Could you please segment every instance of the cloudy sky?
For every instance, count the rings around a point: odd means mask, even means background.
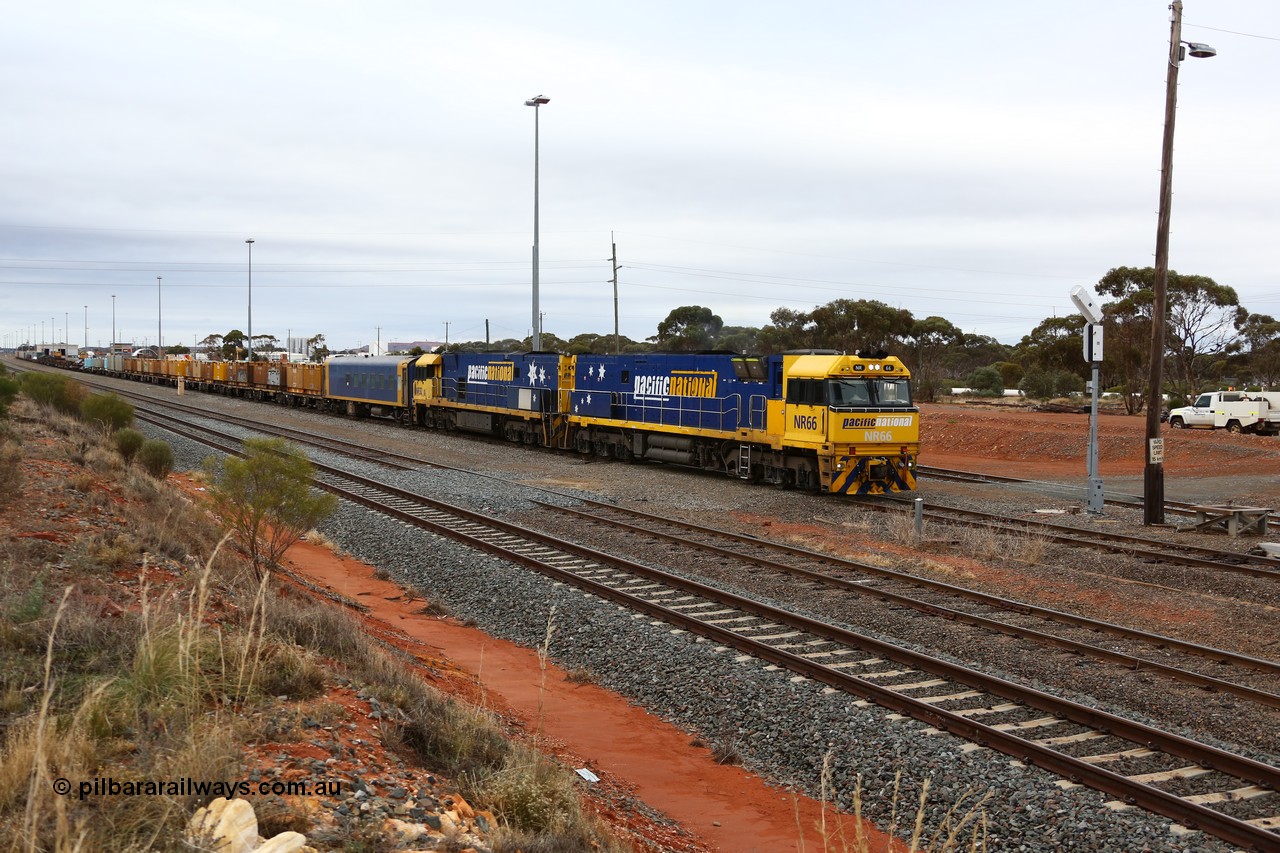
[[[732,325],[764,326],[775,307],[805,310],[837,298],[875,299],[1013,343],[1047,315],[1071,313],[1070,287],[1093,284],[1114,265],[1153,265],[1170,14],[1167,0],[832,2],[650,2],[222,1],[7,3],[0,38],[4,117],[0,148],[0,328],[6,345],[41,337],[95,345],[111,338],[113,306],[118,339],[172,344],[248,326],[248,237],[252,244],[252,323],[254,334],[324,335],[334,348],[398,340],[484,340],[530,334],[535,111],[523,102],[539,93],[551,99],[540,111],[541,308],[547,333],[613,332],[611,241],[617,244],[621,333],[643,340],[674,306],[704,304]],[[1233,286],[1249,310],[1280,316],[1275,240],[1280,231],[1280,109],[1280,5],[1272,0],[1186,0],[1183,39],[1213,44],[1217,58],[1185,60],[1180,77],[1170,266]]]

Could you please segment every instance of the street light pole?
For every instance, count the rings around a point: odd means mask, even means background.
[[[88,348],[87,328],[87,304],[84,307],[84,347],[87,351]]]
[[[162,326],[162,303],[161,276],[157,276],[158,322],[157,348],[159,357],[163,358],[164,353],[163,349]]]
[[[116,294],[111,296],[112,300],[112,339],[110,345],[110,350],[114,352],[114,346],[116,342]]]
[[[525,101],[525,105],[535,107],[535,151],[534,174],[534,217],[532,261],[532,351],[541,350],[541,325],[539,307],[539,117],[540,107],[549,102],[549,98],[540,95]]]
[[[1163,407],[1163,366],[1167,321],[1167,290],[1169,267],[1169,245],[1173,149],[1178,75],[1184,44],[1181,39],[1182,0],[1176,0],[1171,4],[1172,18],[1167,78],[1165,115],[1151,322],[1150,370],[1146,417],[1146,434],[1144,452],[1144,525],[1164,524],[1164,492],[1163,441],[1160,435],[1160,417]],[[1186,43],[1193,57],[1204,58],[1216,55],[1216,51],[1207,45],[1196,43]]]
[[[252,360],[253,356],[252,315],[252,246],[255,241],[252,239],[246,239],[246,243],[248,247],[248,339],[247,348],[248,360]]]

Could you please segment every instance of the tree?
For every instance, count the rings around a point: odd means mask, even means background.
[[[166,347],[164,351],[166,354],[177,355],[189,354],[191,350],[185,345],[181,344],[177,344],[172,346]]]
[[[723,326],[723,320],[708,308],[701,306],[683,306],[672,310],[664,320],[657,326],[657,335],[649,339],[657,342],[661,348],[673,351],[690,351],[707,350],[713,348]]]
[[[758,348],[758,342],[759,330],[753,327],[727,326],[722,328],[716,343],[716,349],[727,350],[747,354],[754,354]]]
[[[989,366],[975,369],[968,378],[968,386],[972,393],[990,396],[1002,396],[1004,391],[1004,384],[999,370],[994,367]]]
[[[253,349],[255,353],[260,352],[275,352],[278,348],[278,337],[268,334],[258,334],[253,336]]]
[[[222,352],[223,336],[219,334],[213,333],[208,335],[200,341],[198,345],[207,353]]]
[[[222,350],[224,358],[228,360],[234,360],[238,359],[240,354],[247,352],[246,344],[247,340],[245,333],[237,329],[232,329],[222,337]]]
[[[908,360],[915,383],[914,396],[920,401],[931,402],[935,400],[940,386],[942,369],[941,361],[942,355],[964,337],[962,331],[943,318],[934,316],[914,321],[908,340],[912,346]]]
[[[1242,348],[1239,333],[1249,317],[1248,312],[1241,306],[1234,288],[1219,284],[1207,276],[1181,275],[1171,271],[1169,282],[1169,342],[1182,393],[1193,397],[1214,374],[1214,365]]]
[[[325,343],[325,335],[321,333],[317,333],[307,339],[305,344],[308,357],[312,362],[319,363],[323,362],[330,354],[330,350]]]
[[[904,340],[910,337],[915,320],[909,310],[895,308],[875,300],[855,300],[839,299],[815,308],[809,315],[815,329],[816,346],[852,353],[862,350],[886,350],[891,352],[900,349]]]
[[[1027,397],[1042,399],[1066,396],[1083,388],[1084,381],[1074,373],[1067,371],[1048,371],[1038,367],[1034,367],[1023,376],[1019,387]]]
[[[1248,319],[1248,313],[1240,306],[1235,291],[1205,276],[1182,275],[1170,269],[1167,286],[1168,315],[1161,357],[1174,362],[1168,378],[1184,394],[1194,394],[1224,359],[1240,349],[1239,331]],[[1155,273],[1153,268],[1118,267],[1111,270],[1098,282],[1100,294],[1116,297],[1116,301],[1104,306],[1108,316],[1107,363],[1122,365],[1126,390],[1132,389],[1128,396],[1141,401],[1141,389],[1150,371],[1150,335]],[[1112,359],[1113,337],[1120,346]],[[1134,381],[1139,374],[1143,382]]]
[[[1254,384],[1270,387],[1280,384],[1280,322],[1268,315],[1253,314],[1249,316],[1240,329],[1240,337],[1245,349],[1235,359],[1241,364],[1237,371],[1248,376]]]
[[[1035,367],[1048,371],[1083,369],[1083,338],[1084,318],[1075,314],[1064,317],[1051,317],[1044,320],[1019,342],[1014,352],[1014,359],[1026,369]]]
[[[569,355],[590,354],[604,354],[612,351],[612,338],[593,333],[582,333],[571,338],[567,343],[567,351]]]
[[[813,323],[810,314],[780,307],[770,313],[771,323],[760,330],[757,336],[757,346],[762,354],[774,354],[791,350],[811,348],[815,345],[812,342]]]
[[[248,551],[256,575],[260,580],[264,569],[277,564],[288,548],[333,512],[338,502],[334,495],[312,491],[313,465],[301,451],[282,439],[257,438],[244,440],[244,458],[227,457],[220,461],[213,457],[206,458],[204,465],[211,482],[210,493],[215,510],[236,534]]]
[[[977,368],[999,362],[1007,361],[1011,358],[1012,348],[989,336],[967,333],[963,333],[955,345],[948,348],[942,357],[942,371],[945,376],[958,380],[968,376]]]

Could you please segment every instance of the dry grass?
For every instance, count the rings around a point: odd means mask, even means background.
[[[964,527],[957,530],[958,547],[971,555],[997,561],[1015,561],[1033,564],[1041,563],[1052,541],[1045,534],[1032,530],[1025,531],[982,527]]]
[[[966,790],[936,819],[936,826],[930,834],[924,829],[930,812],[929,799],[930,782],[927,778],[922,782],[918,799],[915,803],[904,802],[900,772],[895,777],[889,800],[889,823],[886,833],[900,840],[905,835],[908,839],[906,849],[909,853],[984,853],[987,848],[987,827],[985,807],[992,797],[990,790],[979,796],[976,791]],[[863,815],[864,795],[862,774],[858,774],[852,791],[848,793],[854,835],[850,838],[846,829],[850,822],[836,819],[834,804],[840,793],[834,784],[833,753],[828,751],[822,762],[820,799],[822,810],[821,822],[813,828],[817,836],[817,849],[827,853],[867,853],[878,849],[869,833]],[[806,851],[805,833],[796,808],[796,817],[800,851]],[[899,822],[904,819],[910,822],[905,825]]]
[[[385,720],[384,737],[425,771],[454,777],[470,801],[501,816],[494,850],[622,850],[608,832],[582,811],[569,770],[510,740],[498,719],[430,688],[402,654],[371,639],[349,612],[278,585],[268,574],[259,582],[206,512],[120,458],[102,436],[73,419],[26,405],[31,418],[20,426],[58,436],[55,442],[6,442],[0,449],[0,501],[20,495],[25,452],[47,447],[56,459],[76,464],[63,488],[75,489],[86,508],[124,499],[132,514],[125,525],[85,533],[70,543],[23,538],[0,542],[0,820],[4,850],[183,849],[182,828],[199,803],[178,798],[56,796],[52,779],[89,780],[100,775],[138,779],[232,779],[240,777],[245,743],[284,733],[293,706],[282,701],[319,696],[338,672],[399,711]],[[377,829],[353,823],[351,843],[380,850]],[[264,826],[306,831],[295,813],[264,814]],[[122,594],[121,576],[137,578],[127,583],[137,597]],[[328,704],[335,723],[345,712],[339,704]]]

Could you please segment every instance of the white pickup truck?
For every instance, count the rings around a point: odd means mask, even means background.
[[[1234,433],[1250,432],[1265,435],[1275,435],[1280,433],[1280,392],[1215,391],[1201,394],[1191,406],[1174,409],[1168,414],[1168,422],[1171,428],[1197,428],[1212,429],[1223,428]]]

